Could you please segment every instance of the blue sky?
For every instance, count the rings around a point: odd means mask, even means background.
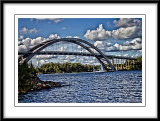
[[[109,19],[103,18],[65,18],[60,22],[56,23],[52,21],[47,19],[45,20],[40,20],[28,18],[19,18],[18,21],[18,26],[19,30],[23,29],[25,27],[29,29],[35,28],[39,31],[35,34],[24,34],[23,33],[24,37],[29,37],[34,38],[40,36],[47,37],[51,34],[57,34],[62,37],[71,36],[78,36],[82,39],[86,39],[84,37],[84,35],[87,30],[91,30],[97,28],[99,24],[103,24],[104,29],[109,30],[117,29],[119,27],[114,26],[113,21],[114,20],[119,20],[115,18],[107,18]],[[19,37],[21,34],[22,33],[19,33]]]
[[[142,42],[142,19],[140,18],[19,18],[18,21],[18,35],[19,39],[18,40],[21,44],[19,47],[19,51],[26,51],[30,48],[37,44],[41,43],[41,42],[50,38],[56,38],[73,37],[77,37],[81,39],[85,40],[95,45],[96,46],[105,53],[108,54],[107,50],[108,51],[113,50],[121,50],[118,52],[110,53],[116,55],[135,57],[140,56],[141,56]],[[141,49],[134,51],[129,49]],[[129,51],[122,51],[124,50],[131,50]]]

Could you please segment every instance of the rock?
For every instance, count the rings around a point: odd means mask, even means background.
[[[52,87],[51,86],[50,84],[46,84],[46,88],[48,89]]]
[[[43,84],[39,83],[38,82],[37,86],[41,86]]]
[[[46,84],[42,84],[42,88],[46,88]]]
[[[36,89],[38,90],[41,90],[42,88],[40,86]]]

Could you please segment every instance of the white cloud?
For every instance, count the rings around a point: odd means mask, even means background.
[[[35,28],[29,29],[25,27],[20,30],[20,34],[29,34],[27,33],[32,34],[37,33],[39,31]]]
[[[25,39],[24,38],[24,36],[22,35],[20,35],[19,40]]]
[[[137,19],[121,19],[118,21],[115,20],[114,23],[119,27],[121,28],[114,30],[110,31],[106,31],[103,27],[101,23],[98,28],[95,30],[87,30],[86,34],[84,36],[87,40],[102,41],[109,39],[111,37],[112,37],[117,40],[131,39],[140,37],[142,36],[141,21]],[[125,22],[128,21],[128,23]]]
[[[66,36],[66,38],[80,38],[77,36],[73,36],[75,37],[70,36]]]
[[[59,48],[59,51],[66,51],[67,49],[67,47],[65,46],[63,46]]]
[[[99,48],[104,48],[112,46],[112,43],[111,42],[103,41],[97,41],[94,43],[94,47],[95,46]]]
[[[29,37],[24,39],[20,42],[17,43],[21,44],[23,45],[20,45],[18,50],[19,52],[24,51],[26,51],[35,46],[43,42],[47,41],[51,39],[55,39],[53,38],[57,39],[60,38],[57,34],[53,35],[52,33],[49,37],[50,38],[46,38],[48,39],[42,37],[38,37],[34,39],[29,38]]]
[[[78,36],[74,36],[73,38],[80,38]]]
[[[142,35],[142,24],[141,20],[132,18],[120,18],[119,20],[115,20],[112,22],[116,25],[114,26],[120,27],[119,29],[115,30],[112,31],[112,37],[118,40],[125,39],[131,39],[139,37],[143,36]]]
[[[43,60],[43,59],[39,61],[37,61],[37,65],[38,64],[42,65],[48,63],[50,62],[47,60]]]
[[[35,28],[31,29],[27,32],[31,34],[33,33],[37,33],[39,31]]]
[[[27,51],[28,47],[27,49],[26,45],[20,45],[19,47],[18,45],[18,50],[19,52],[23,52]]]
[[[126,57],[129,57],[129,54],[125,54],[122,56]]]
[[[37,45],[43,42],[44,38],[42,37],[37,37],[36,39],[32,39],[30,42],[30,45],[33,46]]]
[[[130,42],[126,41],[128,42],[125,42],[121,45],[117,43],[113,46],[115,46],[117,50],[124,50],[137,49],[141,49],[142,48],[141,39],[142,38],[136,38],[134,39]]]
[[[27,34],[28,33],[28,29],[25,27],[21,29],[20,32],[22,34]]]
[[[128,27],[137,26],[141,26],[141,20],[136,19],[132,18],[120,18],[119,20],[115,20],[112,22],[116,25],[114,26],[121,27]]]
[[[86,34],[83,36],[88,40],[101,41],[105,40],[111,37],[111,32],[110,31],[106,31],[105,28],[104,30],[102,24],[100,24],[98,28],[95,30],[87,30]]]
[[[94,47],[95,46],[101,50],[104,51],[108,51],[115,50],[117,48],[113,46],[111,42],[103,41],[97,41],[94,43]]]
[[[142,53],[142,50],[139,50],[140,53]]]
[[[60,39],[60,35],[59,37],[56,33],[55,35],[51,34],[49,37],[49,39]]]
[[[83,46],[82,48],[79,44],[77,47],[79,49],[83,48]]]
[[[66,38],[72,38],[72,36],[66,36]]]
[[[21,41],[18,41],[18,45],[22,43]]]
[[[66,30],[66,27],[63,27],[60,29],[65,30]]]
[[[124,50],[139,49],[143,48],[142,47],[142,42],[141,38],[135,38],[131,41],[126,41],[122,44],[115,43],[113,46],[112,43],[105,41],[97,41],[94,43],[94,47],[95,46],[101,50],[102,51],[106,51],[119,50],[123,51]]]
[[[28,46],[26,47],[30,46],[30,45],[32,39],[28,37],[29,38],[26,38],[22,40],[22,44]]]
[[[123,43],[123,46],[130,46],[138,44],[141,44],[142,42],[141,38],[136,38],[131,41],[127,41]]]
[[[127,39],[132,39],[137,37],[141,37],[142,36],[141,33],[142,35],[141,31],[141,27],[133,26],[134,27],[120,28],[116,30],[113,30],[112,33],[112,37],[118,40]]]
[[[49,20],[55,22],[53,23],[58,23],[63,20],[62,19],[62,18],[34,18],[37,20]]]
[[[46,59],[57,58],[57,56],[55,55],[36,55],[36,59]]]
[[[137,54],[135,55],[130,56],[133,58],[136,58],[140,56]]]

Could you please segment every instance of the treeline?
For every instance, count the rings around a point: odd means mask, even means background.
[[[126,60],[124,64],[119,64],[118,70],[142,70],[142,56],[138,57],[137,57],[135,61],[134,59],[134,63],[132,60]],[[114,65],[115,69],[117,66],[115,63]],[[128,65],[128,63],[129,63],[129,64]]]
[[[35,67],[37,68],[35,69],[37,73],[41,73],[45,74],[50,73],[69,73],[82,72],[86,72],[99,71],[100,67],[100,65],[84,65],[80,63],[69,63],[67,62],[62,64],[60,63],[51,63],[45,64],[39,67]]]
[[[134,60],[134,64],[133,61],[129,60],[129,65],[128,70],[142,70],[142,56],[138,57],[137,57],[135,61]],[[127,66],[126,62],[125,63]]]
[[[137,58],[135,64],[135,68],[139,70],[142,70],[142,56],[141,56]]]

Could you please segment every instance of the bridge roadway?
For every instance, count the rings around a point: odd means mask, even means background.
[[[57,51],[40,51],[42,52],[38,52],[37,55],[73,55],[86,56],[101,57],[103,56],[97,53],[91,54],[92,53],[82,52],[71,52]],[[112,59],[112,58],[123,59],[136,60],[136,58],[134,58],[122,56],[107,55],[105,55],[107,58]],[[28,55],[34,53],[32,52],[18,52],[18,55]]]

